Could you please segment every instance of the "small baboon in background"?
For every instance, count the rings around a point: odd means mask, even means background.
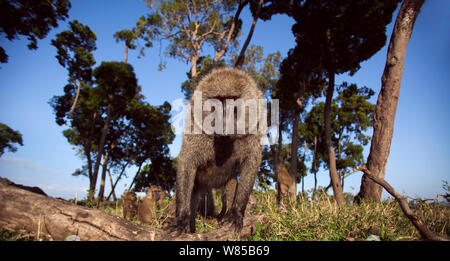
[[[123,217],[128,220],[130,220],[136,217],[138,208],[136,200],[137,200],[136,194],[133,192],[126,192],[124,196],[123,205]]]
[[[283,196],[288,196],[289,199],[294,202],[296,199],[296,194],[294,180],[292,176],[289,173],[286,168],[283,164],[279,164],[276,166],[277,180],[276,187],[278,194],[277,198],[277,202],[280,203],[282,195]]]
[[[165,209],[166,205],[167,207],[166,199],[168,196],[166,192],[162,188],[158,186],[150,186],[146,191],[146,195],[144,199],[139,203],[138,212],[138,218],[140,222],[149,224],[153,221],[161,216],[162,212],[163,211],[159,212],[159,210]]]
[[[262,136],[260,132],[250,134],[246,127],[250,128],[249,117],[245,117],[245,135],[237,132],[223,134],[211,133],[206,133],[202,127],[200,135],[195,132],[195,127],[199,127],[195,121],[195,116],[189,127],[194,127],[194,133],[184,133],[182,147],[178,159],[176,185],[176,217],[174,226],[180,232],[195,232],[195,218],[199,208],[200,197],[212,189],[225,186],[230,180],[239,176],[239,180],[234,198],[230,208],[221,221],[226,224],[231,224],[234,232],[238,232],[242,229],[246,206],[249,199],[261,159],[261,140]],[[253,79],[246,73],[237,69],[224,68],[214,70],[200,81],[195,90],[190,105],[192,109],[188,110],[187,118],[192,120],[197,102],[202,104],[207,100],[213,99],[217,102],[222,103],[222,107],[226,109],[226,102],[239,100],[245,102],[253,100],[257,103],[263,98],[262,92]],[[239,118],[231,110],[231,118],[235,126]],[[202,112],[211,115],[214,111]],[[225,125],[223,130],[228,130]],[[198,95],[202,98],[197,99]]]

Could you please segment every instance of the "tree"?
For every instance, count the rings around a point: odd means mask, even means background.
[[[374,128],[370,151],[367,161],[367,168],[372,175],[378,178],[384,179],[387,160],[389,155],[395,117],[404,66],[405,55],[407,46],[411,36],[414,25],[424,0],[405,0],[402,4],[397,17],[391,37],[387,53],[386,65],[381,79],[382,83],[381,89],[378,97],[374,120]],[[381,197],[382,187],[375,183],[365,175],[362,178],[360,191],[355,198],[356,203],[368,199],[380,201]]]
[[[173,190],[175,186],[176,174],[176,160],[172,159],[167,155],[163,155],[160,157],[152,159],[150,164],[145,165],[140,172],[136,178],[135,185],[133,191],[137,191],[142,192],[150,185],[154,185],[161,186],[165,190],[169,192]]]
[[[342,187],[344,187],[344,182],[345,174],[351,169],[364,164],[363,153],[363,146],[368,144],[370,137],[366,136],[365,131],[372,126],[373,120],[373,116],[376,106],[368,101],[373,96],[374,91],[366,87],[357,88],[356,84],[348,85],[345,81],[338,89],[338,96],[333,103],[337,106],[336,117],[332,112],[332,118],[336,120],[333,123],[333,140],[334,146],[337,150],[336,166],[341,182]]]
[[[22,146],[23,146],[22,134],[19,131],[11,129],[10,127],[3,123],[0,123],[0,157],[2,156],[5,151],[5,149],[7,149],[11,152],[17,152],[17,148],[12,144],[16,143]]]
[[[282,102],[280,108],[283,114],[285,114],[287,119],[292,126],[291,141],[290,173],[293,177],[293,180],[297,181],[299,176],[303,178],[305,170],[304,162],[299,161],[298,150],[299,152],[299,131],[300,117],[305,113],[304,109],[310,99],[315,99],[320,96],[323,88],[323,79],[321,71],[314,68],[314,64],[308,61],[314,61],[314,59],[305,47],[308,42],[304,41],[300,44],[298,42],[295,48],[289,50],[288,55],[283,61],[280,66],[281,75],[274,91],[274,98],[278,98]],[[304,152],[306,155],[306,148]]]
[[[68,12],[71,7],[70,0],[0,0],[0,17],[3,17],[0,21],[0,35],[4,35],[7,39],[11,41],[18,38],[19,35],[26,36],[29,41],[27,46],[29,50],[37,49],[37,39],[43,39],[53,27],[58,27],[58,20],[65,20],[68,16]],[[8,56],[3,48],[0,46],[0,62],[5,64],[8,60]]]
[[[357,0],[345,1],[317,1],[307,0],[293,8],[293,17],[297,22],[292,29],[299,43],[303,38],[316,44],[311,48],[311,53],[321,53],[316,59],[327,74],[328,82],[324,112],[325,142],[329,156],[329,170],[335,199],[340,206],[345,202],[342,190],[336,167],[336,157],[331,138],[331,107],[335,86],[335,75],[346,72],[355,73],[360,67],[360,63],[366,60],[383,47],[386,41],[385,28],[392,18],[392,14],[397,6],[398,0],[382,1],[361,1]]]
[[[103,123],[100,117],[101,113],[99,109],[100,105],[100,101],[94,95],[92,86],[85,84],[81,85],[78,105],[70,116],[69,114],[76,90],[76,88],[71,82],[64,87],[64,94],[60,96],[54,96],[49,102],[55,113],[55,121],[59,126],[68,125],[69,128],[63,131],[63,135],[67,138],[68,142],[78,148],[78,153],[88,162],[72,174],[76,176],[81,175],[89,177],[90,187],[95,187],[92,183],[94,182],[93,173],[93,163],[96,158],[95,153],[98,149],[98,145],[96,141],[100,138],[100,134]]]
[[[134,42],[138,37],[138,36],[135,31],[135,29],[131,30],[129,29],[125,29],[115,33],[113,36],[116,40],[117,43],[121,41],[125,42],[125,44],[124,63],[127,63],[128,57],[128,50],[131,49],[136,49],[137,47],[134,43]]]
[[[138,166],[138,170],[135,175],[129,187],[130,192],[135,182],[134,191],[142,191],[151,184],[165,183],[160,185],[169,190],[173,184],[170,182],[159,182],[160,180],[170,180],[173,173],[171,168],[169,152],[168,144],[171,144],[175,137],[169,121],[171,108],[170,104],[166,102],[162,105],[157,107],[144,103],[137,103],[130,107],[128,114],[133,127],[132,143],[135,144],[134,164]],[[147,176],[140,171],[142,166],[149,160],[151,161],[150,171],[146,174],[155,174]]]
[[[79,97],[81,86],[83,83],[92,84],[92,66],[96,63],[92,53],[96,48],[96,35],[89,27],[82,24],[75,20],[69,23],[70,29],[62,32],[56,35],[56,39],[52,39],[51,44],[57,48],[57,53],[56,57],[61,66],[67,68],[69,75],[69,82],[76,83],[77,87],[76,95],[69,113],[72,116]]]
[[[113,119],[121,117],[126,108],[126,105],[134,98],[138,91],[137,80],[131,65],[118,62],[102,62],[102,64],[94,70],[93,75],[95,76],[97,85],[94,90],[96,96],[106,108],[106,118],[103,126],[98,148],[98,154],[94,168],[91,185],[88,197],[92,201],[95,188],[101,159],[105,149],[106,140],[110,125]],[[105,174],[102,174],[102,181],[104,185]]]
[[[215,54],[212,63],[217,64],[221,58],[226,52],[237,36],[240,26],[239,16],[243,8],[248,1],[193,0],[187,1],[175,0],[177,1],[160,1],[158,5],[149,0],[147,0],[147,4],[153,12],[146,17],[141,17],[137,23],[137,31],[142,32],[141,36],[145,41],[169,39],[171,43],[167,47],[167,55],[179,58],[191,64],[191,73],[192,81],[196,84],[198,77],[197,64],[200,58],[202,48],[205,43],[211,44],[215,50]]]
[[[241,49],[240,53],[235,62],[234,66],[240,69],[244,61],[244,56],[249,44],[254,32],[255,27],[261,11],[262,5],[264,4],[264,0],[259,0],[258,3],[255,9],[255,1],[252,1],[250,6],[251,12],[252,10],[253,19],[251,27],[245,42],[244,43]]]
[[[333,145],[337,157],[336,162],[336,168],[342,185],[345,177],[349,170],[364,164],[363,153],[363,147],[369,142],[369,138],[364,134],[372,125],[375,106],[367,101],[374,93],[371,89],[364,87],[359,88],[354,84],[348,84],[344,82],[338,89],[338,97],[334,99],[331,107],[332,129],[331,136]],[[324,124],[324,114],[325,104],[321,102],[311,108],[300,127],[300,135],[305,141],[308,147],[313,148],[311,172],[315,175],[322,162],[326,165],[329,155],[323,138]],[[317,180],[315,176],[315,186],[313,190],[314,195],[317,185]],[[330,184],[326,190],[332,185]]]
[[[169,177],[172,175],[170,171],[162,172],[167,169],[156,167],[163,158],[168,158],[169,152],[168,144],[172,143],[174,136],[169,120],[171,107],[167,102],[160,106],[152,106],[144,101],[142,97],[133,99],[127,106],[125,116],[122,120],[123,124],[113,124],[112,129],[115,137],[110,137],[116,145],[114,150],[110,151],[111,168],[115,168],[118,176],[112,185],[112,189],[107,199],[111,197],[118,182],[125,173],[125,168],[130,165],[136,165],[138,169],[130,185],[128,190],[143,191],[150,183],[143,178],[144,182],[139,181],[143,175],[141,169],[144,164],[150,160],[152,165],[156,168],[153,170],[162,171],[157,174],[163,177],[161,179],[165,180],[167,174]],[[137,180],[138,184],[133,188]]]

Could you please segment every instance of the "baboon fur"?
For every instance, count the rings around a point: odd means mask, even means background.
[[[278,164],[276,167],[277,178],[277,182],[276,187],[278,194],[277,198],[278,204],[280,201],[282,196],[288,196],[288,197],[291,201],[295,201],[296,199],[296,194],[293,177],[290,175],[286,168],[283,164]]]
[[[136,217],[138,209],[137,204],[137,198],[135,193],[133,192],[126,192],[125,196],[124,194],[123,207],[123,217],[128,220],[131,220]]]
[[[151,224],[154,220],[160,217],[161,212],[156,211],[164,209],[168,205],[165,202],[165,200],[168,196],[166,192],[162,188],[158,186],[150,186],[146,191],[146,195],[139,204],[138,211],[138,218],[141,223]]]
[[[251,134],[246,130],[246,134],[207,134],[203,132],[199,134],[184,134],[182,146],[178,159],[176,186],[176,216],[174,226],[179,233],[190,232],[195,232],[195,220],[201,195],[207,193],[210,189],[223,187],[232,179],[239,175],[239,180],[231,206],[222,220],[222,225],[231,225],[231,229],[238,234],[242,228],[245,210],[261,160],[261,133]],[[244,101],[251,99],[259,100],[263,98],[262,92],[251,77],[246,73],[237,69],[224,68],[214,70],[200,81],[192,97],[196,97],[196,92],[202,92],[202,104],[208,99],[218,99],[225,105],[226,99],[240,99]],[[191,108],[191,115],[187,114],[187,117],[192,117],[191,128],[194,124],[193,111]],[[194,109],[194,99],[192,99],[189,106]],[[248,124],[248,117],[246,117],[246,128]]]

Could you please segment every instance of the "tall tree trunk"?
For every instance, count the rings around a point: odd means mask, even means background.
[[[308,149],[308,145],[306,141],[305,143],[304,150],[303,160],[303,164],[304,164],[306,157],[306,153]],[[302,187],[302,196],[304,192],[304,174],[306,173],[302,173],[301,179]]]
[[[76,106],[77,102],[77,101],[79,97],[81,86],[81,82],[79,79],[77,82],[77,90],[75,98],[70,110],[69,113],[70,116],[73,117],[73,112]]]
[[[108,176],[110,181],[111,187],[111,193],[113,197],[113,200],[116,201],[117,201],[117,198],[115,192],[113,188],[114,183],[112,179],[112,176],[110,172],[110,168],[108,168]],[[109,199],[109,195],[107,199],[108,201]]]
[[[128,49],[129,49],[127,44],[125,44],[125,48],[124,59],[124,63],[127,64],[128,54]]]
[[[107,116],[106,121],[103,128],[101,138],[99,144],[99,150],[97,159],[94,170],[93,179],[91,183],[91,185],[88,197],[89,200],[92,201],[94,197],[95,190],[100,164],[101,159],[103,155],[106,139],[107,134],[109,127],[109,123],[111,118],[112,104],[108,102],[107,109]]]
[[[115,188],[122,176],[127,166],[130,162],[131,160],[129,161],[123,166],[121,171],[118,177],[112,186],[111,191],[107,198],[107,202],[110,199],[111,195],[115,195]]]
[[[381,89],[378,97],[374,119],[374,127],[370,151],[366,165],[370,172],[377,178],[384,179],[387,161],[390,151],[390,147],[393,134],[393,130],[403,71],[406,49],[411,36],[415,21],[419,13],[424,0],[405,0],[402,4],[397,17],[391,37],[388,49],[386,64],[381,80]],[[378,185],[366,176],[362,176],[360,191],[354,199],[358,203],[362,200],[371,200],[380,201],[381,197],[382,187]]]
[[[245,54],[246,49],[247,49],[254,32],[255,27],[258,19],[261,8],[264,2],[264,0],[260,0],[258,6],[257,10],[254,17],[253,18],[253,22],[246,40],[235,63],[234,67],[239,68],[241,68],[244,62]]]
[[[344,180],[343,169],[340,169],[337,171],[338,175],[339,179],[340,179],[342,190],[343,192],[344,184]],[[338,142],[338,151],[337,160],[340,161],[341,159],[341,137],[339,137]]]
[[[143,164],[143,163],[144,162],[140,163],[137,171],[128,189],[128,191],[131,191],[131,189],[136,179],[140,172],[141,168]]]
[[[291,156],[290,173],[291,177],[292,175],[294,189],[295,189],[294,193],[297,194],[297,186],[296,177],[297,171],[298,151],[298,143],[297,145],[298,139],[298,133],[299,119],[299,115],[300,114],[296,113],[292,123],[293,125],[292,131],[291,152]]]
[[[92,188],[95,190],[95,185],[92,184],[94,179],[93,178],[92,159],[91,155],[91,151],[92,145],[94,141],[93,140],[94,130],[97,113],[98,112],[94,112],[92,120],[92,124],[90,129],[89,140],[85,150],[85,154],[87,158],[88,164],[88,172],[90,184],[90,192]]]
[[[324,112],[325,130],[324,135],[326,147],[328,152],[329,160],[328,164],[331,183],[333,190],[334,197],[338,205],[342,206],[345,202],[339,177],[338,176],[336,166],[336,158],[335,151],[332,144],[331,135],[331,106],[333,94],[334,92],[335,74],[334,70],[330,69],[328,73],[329,86],[328,86]]]
[[[199,57],[198,53],[197,55],[193,55],[191,58],[191,80],[194,86],[196,86],[198,81],[197,63],[199,58]]]
[[[109,156],[108,154],[104,154],[103,156],[102,173],[101,178],[99,191],[98,196],[98,201],[101,202],[103,201],[104,195],[105,186],[106,180],[106,175],[109,158]]]
[[[237,22],[238,22],[240,15],[240,14],[243,9],[249,2],[248,0],[247,0],[240,3],[234,16],[233,21],[231,25],[224,44],[219,51],[215,50],[215,55],[213,61],[213,65],[216,66],[227,50],[233,34],[235,30]]]
[[[317,136],[315,136],[314,139],[314,145],[313,158],[312,162],[311,171],[314,175],[314,186],[312,196],[312,200],[316,199],[315,198],[315,195],[317,187],[317,175],[316,166],[317,142]]]
[[[278,134],[277,151],[277,160],[276,164],[282,164],[283,162],[282,144],[282,133],[283,127],[282,122],[280,119],[280,124],[278,130]]]

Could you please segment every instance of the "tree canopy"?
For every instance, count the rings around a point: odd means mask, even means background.
[[[11,152],[17,152],[17,148],[12,144],[16,143],[22,146],[23,146],[23,142],[22,135],[19,131],[11,129],[10,127],[3,123],[0,123],[0,157],[3,155],[6,149]]]
[[[65,20],[68,16],[68,12],[71,7],[70,0],[0,0],[0,35],[4,35],[9,41],[16,39],[21,35],[26,36],[29,41],[27,46],[30,50],[37,49],[37,39],[43,39],[53,27],[58,27],[58,20]],[[0,62],[5,64],[8,60],[8,56],[3,48],[0,46]]]

